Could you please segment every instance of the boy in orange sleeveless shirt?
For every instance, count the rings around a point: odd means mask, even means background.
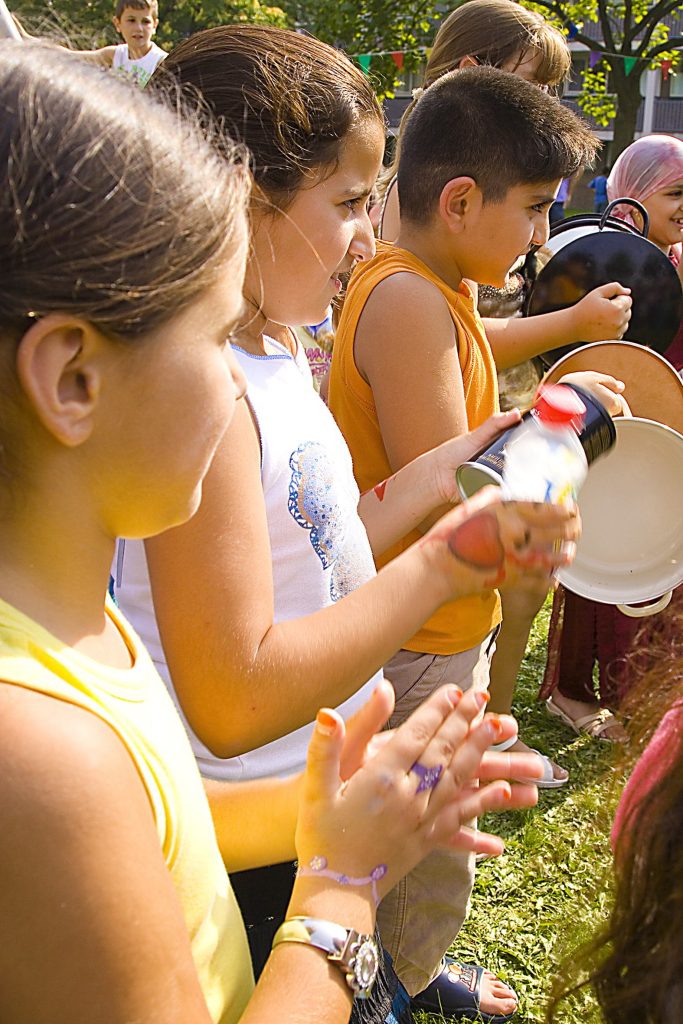
[[[444,75],[421,96],[403,134],[398,174],[402,226],[395,246],[379,242],[376,256],[356,269],[351,280],[335,341],[328,403],[349,445],[360,490],[391,487],[391,474],[423,452],[480,424],[498,408],[496,369],[512,365],[548,349],[547,333],[525,329],[524,339],[515,337],[515,321],[505,321],[488,340],[468,280],[501,287],[517,258],[548,239],[548,214],[561,180],[592,160],[598,145],[587,125],[542,90],[510,74],[490,68],[471,68]],[[463,988],[476,989],[483,1020],[504,1020],[516,1004],[514,993],[489,973],[440,962],[464,919],[474,873],[473,857],[436,852],[404,884],[403,893],[383,903],[378,917],[384,942],[394,958],[397,972],[419,1007],[452,1016],[463,1007]],[[396,725],[441,682],[486,688],[500,615],[499,597],[494,594],[453,602],[441,608],[384,668],[397,693]],[[417,531],[383,554],[378,564],[385,564],[421,535]]]

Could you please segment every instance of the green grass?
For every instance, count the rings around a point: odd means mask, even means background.
[[[557,975],[560,962],[590,936],[609,911],[610,861],[609,833],[614,810],[613,746],[573,734],[536,699],[544,668],[550,599],[536,619],[518,681],[514,712],[519,722],[520,734],[528,744],[553,757],[571,773],[568,784],[557,790],[539,790],[539,804],[531,810],[486,817],[479,826],[502,836],[507,846],[503,855],[479,864],[470,914],[452,950],[459,960],[485,965],[513,985],[521,1000],[515,1024],[542,1024],[550,981]],[[559,1024],[599,1024],[600,1015],[589,993],[583,993],[560,1010]],[[435,1024],[444,1020],[438,1015],[416,1014],[418,1024]]]

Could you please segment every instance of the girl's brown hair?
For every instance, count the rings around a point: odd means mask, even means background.
[[[527,10],[513,0],[468,0],[449,15],[441,25],[436,35],[426,68],[423,85],[425,89],[444,74],[455,69],[464,57],[471,57],[480,64],[500,68],[513,61],[520,63],[530,55],[538,53],[541,59],[536,74],[537,83],[552,86],[560,84],[568,75],[572,63],[566,41],[558,30],[547,22],[539,13]]]
[[[60,50],[41,45],[0,43],[0,165],[3,179],[0,195],[0,332],[25,327],[27,319],[54,311],[69,312],[124,340],[152,330],[201,293],[220,262],[228,257],[243,231],[243,214],[249,186],[247,171],[226,151],[222,157],[179,112]]]
[[[54,47],[9,41],[0,44],[0,338],[0,440],[4,439],[19,394],[14,365],[16,347],[33,319],[55,312],[74,314],[114,338],[130,342],[157,328],[198,296],[214,278],[217,268],[242,248],[250,181],[242,156],[237,164],[227,142],[222,156],[176,108],[154,101],[139,90]],[[0,472],[10,473],[5,449],[1,446]]]
[[[456,70],[463,59],[470,57],[481,65],[500,68],[515,61],[519,64],[532,55],[539,54],[541,59],[535,76],[539,85],[557,86],[567,78],[571,68],[571,58],[567,44],[561,33],[538,13],[527,10],[513,0],[467,0],[447,17],[438,29],[427,63],[421,89],[416,91],[416,96],[406,109],[402,117],[396,154],[391,166],[382,178],[385,189],[397,171],[401,135],[421,92],[447,73]]]
[[[358,123],[370,119],[384,125],[382,110],[366,77],[343,53],[310,36],[268,26],[241,24],[222,26],[197,33],[174,49],[153,78],[162,83],[172,75],[182,86],[197,91],[229,134],[246,145],[251,154],[251,168],[255,182],[270,202],[285,210],[301,187],[316,180],[321,170],[334,168],[345,137]]]

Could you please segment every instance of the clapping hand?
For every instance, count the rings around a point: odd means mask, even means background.
[[[470,830],[464,823],[489,811],[534,805],[538,794],[534,785],[513,782],[517,778],[541,777],[542,764],[534,754],[497,754],[488,752],[488,747],[516,733],[514,719],[483,714],[488,695],[472,689],[463,695],[456,687],[446,686],[435,693],[398,729],[375,739],[375,734],[393,709],[393,690],[385,682],[346,727],[336,712],[320,711],[310,745],[297,826],[296,845],[300,864],[324,861],[348,877],[367,877],[380,865],[387,869],[376,881],[380,897],[438,845],[498,855],[504,846],[498,837]]]

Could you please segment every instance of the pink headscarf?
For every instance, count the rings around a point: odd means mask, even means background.
[[[607,181],[607,191],[609,201],[622,197],[629,197],[643,202],[656,192],[683,178],[683,141],[668,135],[652,134],[639,139],[626,148],[617,159]],[[628,206],[616,207],[612,214],[634,225],[634,220]],[[681,244],[672,247],[680,259]]]

